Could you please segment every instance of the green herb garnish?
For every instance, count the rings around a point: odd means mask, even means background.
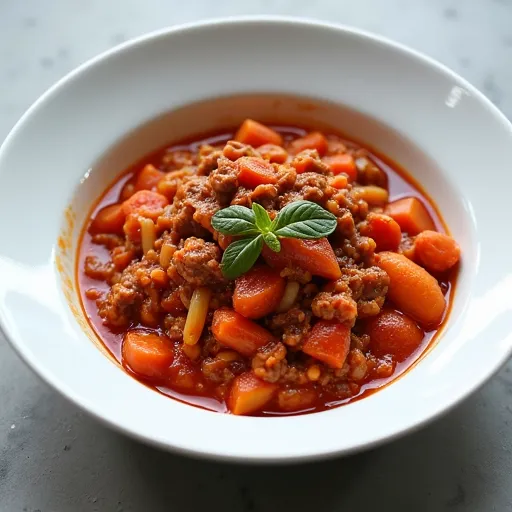
[[[230,244],[224,253],[221,265],[223,275],[229,279],[233,279],[248,271],[254,264],[260,255],[264,242],[273,252],[280,252],[281,248],[279,238],[317,239],[328,236],[336,229],[337,221],[335,216],[315,203],[309,201],[301,200],[289,204],[282,209],[272,222],[267,212],[260,204],[252,203],[252,210],[242,206],[231,206],[218,211],[212,218],[212,227],[221,234],[245,237]]]

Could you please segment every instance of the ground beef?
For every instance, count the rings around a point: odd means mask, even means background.
[[[297,175],[294,187],[294,191],[298,193],[302,199],[322,204],[326,202],[335,190],[329,185],[326,177],[316,172],[304,172]]]
[[[173,341],[183,341],[183,331],[185,324],[186,320],[186,316],[178,316],[169,314],[165,316],[163,324],[166,335]]]
[[[92,241],[94,244],[103,245],[108,249],[111,250],[119,246],[124,245],[125,241],[124,238],[118,235],[112,234],[100,233],[102,234],[96,234],[92,236]]]
[[[225,157],[234,162],[239,158],[244,156],[255,157],[259,157],[260,155],[258,151],[257,151],[251,146],[238,141],[230,140],[225,145],[222,152]]]
[[[183,247],[174,253],[172,261],[175,266],[178,273],[186,282],[198,286],[205,286],[224,282],[220,267],[221,253],[220,249],[215,243],[207,242],[199,238],[191,237],[184,242]]]
[[[286,312],[274,315],[269,322],[269,327],[277,336],[281,338],[284,344],[295,349],[300,349],[305,339],[311,328],[311,312],[295,307]]]
[[[233,162],[224,156],[218,158],[218,167],[211,172],[209,176],[209,182],[218,200],[221,205],[229,205],[237,190],[238,186],[238,166]]]
[[[97,280],[106,281],[110,281],[115,271],[115,265],[110,261],[105,262],[100,260],[97,256],[92,255],[88,255],[85,259],[84,264],[84,271],[87,276],[93,279]]]
[[[202,176],[208,176],[212,170],[216,169],[218,165],[218,160],[222,155],[222,151],[218,150],[215,150],[211,152],[201,156],[199,162],[197,169],[197,175]]]
[[[268,211],[276,209],[276,202],[278,195],[278,188],[276,185],[268,184],[264,184],[257,186],[251,194],[251,201],[259,204]]]
[[[340,293],[328,292],[321,292],[313,299],[311,307],[314,315],[325,320],[331,320],[335,319],[342,323],[344,323],[351,327],[354,325],[358,311],[358,305],[352,297],[352,291],[348,290]]]
[[[367,151],[363,149],[357,149],[353,154],[358,172],[357,182],[363,185],[374,185],[386,188],[387,186],[387,178],[386,174],[373,163],[370,158]]]
[[[297,154],[291,161],[290,164],[301,173],[307,172],[311,172],[326,175],[326,176],[333,175],[328,165],[323,162],[320,158],[317,150],[311,149],[306,149]]]
[[[259,350],[257,354],[253,357],[251,365],[256,376],[268,382],[277,382],[280,378],[286,374],[287,368],[287,361],[286,357],[287,351],[286,347],[281,343],[275,343],[266,346]]]

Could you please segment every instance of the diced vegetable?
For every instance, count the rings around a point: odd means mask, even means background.
[[[134,186],[136,191],[143,190],[152,190],[165,175],[162,171],[159,171],[156,167],[151,164],[147,164],[138,174]]]
[[[278,306],[277,311],[279,313],[288,311],[292,307],[296,300],[300,289],[300,284],[295,281],[288,281],[281,301]]]
[[[330,321],[320,320],[314,326],[308,335],[303,345],[302,351],[334,368],[342,368],[348,354],[350,346],[350,328],[343,324]]]
[[[249,188],[254,188],[262,184],[273,184],[277,182],[277,175],[274,169],[270,163],[258,157],[242,157],[237,162],[239,173],[238,178],[240,185]]]
[[[258,266],[251,269],[250,271],[236,279],[233,297],[233,306],[235,311],[246,317],[255,319],[263,317],[275,311],[283,296],[286,284],[286,280],[280,276],[278,272],[266,266]]]
[[[199,385],[202,384],[203,379],[199,365],[196,365],[186,353],[187,349],[186,351],[178,350],[174,360],[168,371],[168,379],[172,385],[174,387],[187,392],[198,390]]]
[[[456,241],[451,237],[445,234],[430,230],[426,230],[418,234],[414,242],[414,253],[416,260],[430,271],[437,272],[442,272],[447,270],[454,266],[459,261],[460,255],[460,248]]]
[[[272,144],[265,144],[257,148],[262,157],[272,163],[276,163],[281,164],[285,163],[288,157],[288,153],[285,149],[278,145]]]
[[[338,175],[344,172],[348,177],[350,181],[356,181],[357,177],[357,170],[354,159],[350,154],[338,154],[336,155],[326,156],[322,158],[322,161],[328,165],[334,175]]]
[[[366,186],[362,186],[354,188],[353,195],[359,199],[366,201],[370,206],[383,206],[387,203],[389,198],[389,194],[387,190],[381,187],[373,185]]]
[[[290,152],[296,154],[304,150],[309,149],[313,149],[317,150],[320,156],[324,155],[326,153],[328,146],[328,142],[325,136],[320,132],[312,132],[301,138],[296,139],[291,143],[289,148]]]
[[[391,355],[395,361],[402,362],[412,355],[421,346],[424,336],[424,332],[416,323],[416,322],[401,312],[389,309],[384,309],[379,315],[369,318],[366,322],[366,333],[370,335],[370,349],[372,353],[378,357],[382,357],[386,355]]]
[[[103,208],[97,213],[90,226],[89,232],[93,234],[106,233],[119,234],[123,234],[123,225],[125,221],[125,213],[124,215],[122,204],[113,204]]]
[[[446,304],[442,291],[436,279],[421,267],[401,254],[390,252],[382,252],[378,254],[377,265],[387,273],[390,279],[389,289],[387,297],[405,313],[425,327],[432,328],[438,326],[443,317]]]
[[[331,186],[339,190],[342,189],[346,189],[348,185],[348,179],[346,175],[342,174],[338,175],[330,178],[329,182]]]
[[[123,211],[126,216],[133,213],[139,213],[143,216],[150,218],[154,221],[160,215],[163,208],[168,205],[168,199],[164,196],[156,192],[146,190],[142,190],[136,192],[122,204]]]
[[[268,330],[264,328],[233,310],[226,308],[222,308],[214,312],[211,329],[214,336],[218,342],[232,349],[245,356],[250,357],[254,355],[258,349],[271,342],[276,341],[274,337]]]
[[[235,136],[235,140],[256,147],[266,144],[274,144],[282,147],[283,140],[280,134],[268,127],[251,119],[246,119],[242,124]]]
[[[148,251],[154,249],[154,243],[156,239],[156,228],[153,220],[143,217],[139,218],[140,227],[141,243],[144,255],[145,253],[146,255]]]
[[[124,338],[122,349],[122,363],[135,373],[144,377],[162,380],[166,378],[169,367],[173,361],[174,355],[173,347],[170,341],[167,337],[155,333],[136,330],[132,330],[127,332]]]
[[[370,212],[367,217],[365,222],[360,225],[360,231],[362,235],[372,238],[375,242],[378,251],[386,250],[389,251],[396,251],[400,245],[401,239],[401,231],[400,227],[396,221],[387,215],[374,213]]]
[[[313,240],[306,240],[290,238],[284,238],[280,240],[281,244],[281,251],[278,253],[274,252],[264,245],[262,250],[262,254],[266,262],[272,267],[278,269],[282,269],[290,265],[298,267],[315,275],[335,280],[341,276],[341,272],[333,250],[328,240],[324,238]]]
[[[284,389],[280,390],[277,396],[277,401],[280,409],[287,412],[295,412],[307,409],[313,406],[315,401],[317,398],[317,394],[315,390],[311,388],[291,388],[289,389]]]
[[[385,209],[385,213],[394,219],[400,226],[403,231],[413,236],[425,230],[435,230],[434,222],[426,208],[418,198],[414,197],[407,197],[392,202],[387,205]]]
[[[198,342],[203,330],[208,312],[211,295],[211,289],[204,287],[200,287],[195,289],[192,295],[185,325],[183,332],[183,339],[185,344],[190,345],[194,345]]]
[[[266,382],[258,378],[250,371],[238,376],[234,379],[228,401],[229,410],[236,415],[247,415],[259,411],[272,399],[278,388],[278,385]]]

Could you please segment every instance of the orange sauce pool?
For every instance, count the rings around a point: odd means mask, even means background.
[[[83,310],[93,330],[115,359],[121,363],[121,348],[124,334],[129,327],[118,329],[105,325],[99,315],[95,300],[87,298],[84,291],[93,288],[105,293],[109,288],[108,283],[90,278],[83,272],[85,256],[94,254],[104,261],[109,260],[109,251],[103,246],[94,244],[88,230],[89,220],[82,230],[76,266],[76,279],[80,292],[80,297]],[[118,201],[125,184],[133,180],[136,173],[146,164],[152,164],[158,167],[163,156],[167,153],[186,150],[196,152],[202,144],[223,144],[234,137],[235,130],[202,137],[195,137],[177,144],[167,145],[147,155],[122,172],[98,200],[91,210],[89,219],[93,218],[99,210]],[[417,182],[400,166],[385,156],[358,142],[341,137],[342,142],[368,150],[370,158],[388,177],[389,202],[408,196],[416,196],[425,205],[431,216],[438,231],[447,232],[446,227],[434,202]],[[317,412],[348,403],[366,397],[389,384],[413,366],[428,350],[443,327],[444,322],[437,329],[426,333],[420,347],[406,360],[396,364],[393,376],[382,379],[374,379],[362,385],[359,394],[344,400],[320,401],[309,409],[288,413],[270,409],[261,411],[260,416],[273,416]],[[227,412],[226,404],[211,396],[211,390],[207,387],[202,394],[187,394],[172,388],[158,386],[137,376],[133,375],[139,381],[176,400],[216,412]],[[454,291],[457,268],[442,276],[439,280],[447,301],[445,320],[449,315]],[[303,136],[310,130],[294,126],[270,126],[288,140]]]

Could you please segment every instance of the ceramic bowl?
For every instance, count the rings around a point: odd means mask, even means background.
[[[171,28],[136,39],[94,58],[58,82],[29,109],[0,147],[0,324],[11,344],[31,368],[65,397],[107,424],[144,441],[181,453],[241,461],[292,461],[313,459],[363,449],[413,430],[451,408],[484,383],[510,356],[512,344],[512,280],[508,232],[503,232],[510,214],[511,173],[504,171],[512,158],[512,127],[505,117],[474,87],[435,61],[390,41],[351,28],[293,19],[243,17]],[[119,171],[162,143],[256,115],[328,125],[370,145],[408,169],[434,199],[464,253],[451,313],[437,341],[413,368],[390,385],[365,399],[325,412],[300,416],[263,418],[213,413],[162,396],[130,377],[105,355],[82,313],[75,284],[76,247],[81,228],[95,199]]]

